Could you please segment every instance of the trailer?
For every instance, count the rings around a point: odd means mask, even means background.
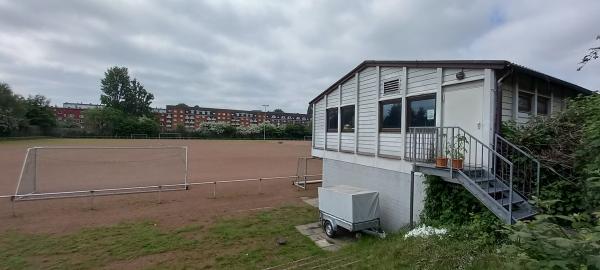
[[[386,233],[381,230],[379,203],[379,196],[378,192],[345,185],[325,187],[319,187],[318,192],[319,200],[320,222],[325,232],[328,237],[334,238],[341,227],[350,232],[354,232],[358,233],[362,232],[379,236],[384,238]]]

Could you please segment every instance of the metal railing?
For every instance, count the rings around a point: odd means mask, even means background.
[[[508,158],[514,163],[514,181],[517,188],[525,197],[532,198],[535,196],[539,196],[540,184],[540,174],[541,164],[536,158],[509,141],[498,134],[496,134],[494,144],[496,152],[497,152],[503,156]]]
[[[310,174],[311,168],[311,161],[316,161],[321,160],[321,158],[315,157],[299,157],[297,161],[297,167],[296,178],[293,184],[299,188],[306,189],[308,183],[313,183],[322,182],[322,176],[323,175],[316,175]],[[319,179],[314,178],[317,176],[321,176]]]
[[[457,173],[463,175],[476,185],[481,191],[485,191],[488,200],[494,200],[501,205],[508,213],[508,219],[512,222],[512,208],[514,192],[520,192],[515,189],[513,176],[514,172],[514,166],[512,162],[489,146],[459,127],[410,127],[405,144],[405,158],[414,163],[421,163],[432,164],[439,160],[446,161],[447,165],[438,167],[438,169],[448,170],[449,178],[454,178]],[[498,185],[496,180],[502,183]]]
[[[211,185],[210,198],[217,199],[218,184],[222,184],[248,182],[257,182],[257,188],[258,194],[263,194],[263,189],[262,185],[263,181],[280,180],[289,180],[296,181],[297,175],[291,176],[281,176],[238,179],[216,180],[183,183],[177,184],[154,185],[116,188],[81,190],[59,192],[33,193],[22,195],[0,195],[0,198],[10,199],[12,206],[13,216],[15,215],[14,208],[14,203],[22,201],[30,201],[56,199],[61,199],[90,197],[90,209],[94,208],[94,198],[103,196],[128,195],[142,193],[158,193],[158,203],[161,203],[161,196],[162,192],[177,191],[182,191],[191,189],[191,187],[196,186]],[[322,177],[321,173],[312,175],[305,175],[305,177]]]

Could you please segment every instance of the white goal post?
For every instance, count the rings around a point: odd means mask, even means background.
[[[178,138],[178,139],[182,138],[182,137],[181,133],[178,133],[167,132],[163,133],[159,133],[159,139],[167,139]]]
[[[130,135],[131,139],[147,139],[148,137],[148,135],[146,134],[132,134]]]
[[[35,147],[27,149],[14,197],[15,200],[29,200],[108,195],[151,192],[181,190],[188,189],[188,150],[186,146],[132,147],[82,147],[61,146],[57,147]]]

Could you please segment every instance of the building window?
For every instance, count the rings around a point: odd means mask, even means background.
[[[537,101],[537,114],[542,115],[548,115],[549,109],[549,99],[545,97],[538,96]]]
[[[327,132],[337,132],[338,130],[338,109],[336,108],[331,108],[326,110],[327,127]]]
[[[396,99],[392,100],[388,100],[380,102],[380,131],[385,132],[401,132],[402,103],[402,99]]]
[[[426,127],[435,126],[436,120],[436,115],[435,111],[436,107],[436,100],[435,95],[425,95],[423,96],[413,97],[407,99],[407,119],[408,127]]]
[[[395,79],[395,80],[386,81],[383,83],[384,93],[385,94],[390,94],[395,93],[399,91],[399,79]]]
[[[533,95],[528,93],[520,92],[519,91],[518,100],[518,112],[521,113],[531,113],[532,111],[532,105]]]
[[[347,106],[341,107],[341,116],[340,114],[341,120],[342,132],[354,132],[355,109],[355,105],[349,105]]]

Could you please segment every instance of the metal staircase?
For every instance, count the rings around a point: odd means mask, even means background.
[[[491,211],[502,220],[509,224],[534,216],[538,212],[531,203],[532,198],[537,195],[539,184],[539,166],[536,174],[522,172],[524,167],[532,173],[532,168],[522,166],[525,164],[540,164],[530,156],[523,158],[523,152],[515,151],[506,157],[459,127],[411,127],[405,142],[405,159],[413,161],[413,171],[442,177],[444,180],[462,185]],[[436,160],[444,160],[447,159],[447,166],[436,165]],[[502,138],[495,141],[508,142]],[[504,149],[508,149],[507,144],[503,144]],[[461,163],[457,160],[462,160],[463,165],[454,163]],[[516,148],[513,144],[508,146]]]

